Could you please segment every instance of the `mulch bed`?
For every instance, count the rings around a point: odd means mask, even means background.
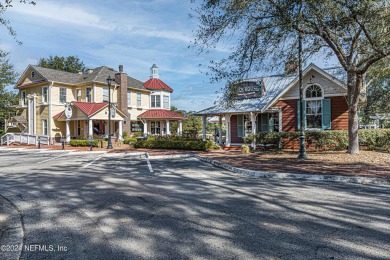
[[[298,152],[283,151],[281,152],[271,152],[258,151],[247,154],[243,154],[238,151],[221,152],[204,154],[205,156],[229,165],[245,169],[269,172],[302,173],[309,174],[335,175],[352,176],[369,177],[390,178],[390,153],[385,153],[369,151],[362,151],[357,155],[351,155],[344,152],[308,152],[308,160],[297,160]]]

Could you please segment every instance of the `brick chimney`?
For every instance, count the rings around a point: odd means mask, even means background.
[[[118,109],[126,115],[126,118],[123,125],[123,132],[128,132],[126,133],[130,134],[130,114],[128,113],[127,92],[128,88],[127,79],[128,78],[127,74],[123,72],[123,65],[119,65],[119,73],[115,73],[115,82],[120,85],[118,91],[117,95],[118,97],[117,105]]]

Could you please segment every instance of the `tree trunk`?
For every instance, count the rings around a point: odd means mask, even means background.
[[[364,77],[353,72],[348,72],[348,97],[347,95],[348,104],[348,153],[353,154],[358,154],[359,152],[358,124],[358,113],[357,115],[358,110],[359,96],[361,90],[361,86],[363,78]]]

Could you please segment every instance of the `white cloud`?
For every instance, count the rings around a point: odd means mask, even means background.
[[[75,5],[70,5],[68,6],[63,4],[43,1],[38,1],[35,7],[27,4],[15,4],[15,8],[11,8],[7,11],[23,15],[34,16],[39,18],[43,21],[47,20],[82,26],[92,27],[107,30],[115,28],[113,26],[103,22],[102,17],[84,10],[83,8]]]

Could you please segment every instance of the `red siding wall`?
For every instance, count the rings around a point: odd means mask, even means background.
[[[332,120],[331,124],[332,130],[348,130],[348,106],[345,97],[340,96],[338,97],[331,97],[331,115]],[[294,99],[295,100],[281,100],[276,103],[273,107],[282,107],[282,132],[289,132],[298,131],[297,126],[297,106],[298,100]],[[238,138],[237,121],[237,115],[231,115],[231,143],[243,143],[243,138]],[[258,115],[258,126],[257,131],[261,131],[261,115]],[[296,144],[292,144],[293,147]]]
[[[338,97],[331,97],[331,116],[332,120],[331,124],[332,130],[347,130],[348,128],[348,105],[346,99],[346,97],[340,96]]]
[[[344,96],[339,96],[335,97],[330,97],[331,101],[331,111],[332,117],[331,115],[332,120],[331,125],[332,130],[344,130],[348,129],[348,106],[346,100]],[[298,100],[294,99],[295,100],[281,100],[276,103],[273,107],[282,107],[282,127],[283,132],[287,132],[298,131],[297,124],[297,106]]]
[[[232,115],[230,119],[231,123],[231,143],[242,143],[244,142],[243,138],[239,137],[238,136],[238,131],[237,127],[238,121],[237,115]]]
[[[282,131],[285,132],[289,132],[298,131],[297,126],[297,104],[298,100],[280,100],[272,107],[281,107],[282,109]]]

